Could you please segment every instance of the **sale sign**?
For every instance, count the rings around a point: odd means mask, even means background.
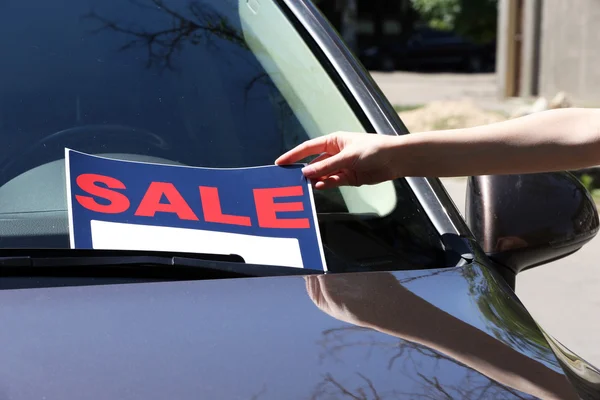
[[[87,249],[166,251],[195,253],[234,254],[241,256],[247,263],[283,266],[316,270],[326,270],[311,186],[301,172],[302,165],[221,169],[178,166],[118,160],[90,155],[67,149],[65,155],[71,248]]]

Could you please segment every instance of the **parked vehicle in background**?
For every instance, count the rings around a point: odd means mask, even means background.
[[[422,25],[418,25],[406,41],[402,42],[390,40],[361,50],[359,54],[360,59],[367,68],[373,70],[393,71],[398,69],[423,71],[432,70],[446,70],[470,72],[491,72],[495,69],[496,47],[495,42],[480,44],[462,37],[451,31],[438,30]]]

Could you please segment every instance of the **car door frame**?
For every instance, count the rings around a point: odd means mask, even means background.
[[[333,73],[332,77],[343,84],[371,125],[375,133],[387,135],[402,135],[410,133],[394,109],[368,72],[346,46],[338,33],[333,29],[319,9],[309,0],[278,0],[285,12],[289,14],[293,23],[299,23],[302,29],[309,33],[314,50],[321,52],[330,63],[329,67]],[[458,236],[474,241],[475,239],[462,216],[439,179],[430,177],[405,177],[407,182],[438,232],[443,237],[447,235]]]

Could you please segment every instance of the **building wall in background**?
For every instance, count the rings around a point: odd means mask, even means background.
[[[499,0],[499,9],[497,69],[498,93],[500,97],[525,97],[538,96],[553,97],[559,92],[565,92],[577,102],[600,106],[600,0]]]
[[[575,99],[579,101],[600,104],[600,0],[543,0],[541,31],[541,52],[539,85],[541,95],[551,96],[560,91],[565,91]]]

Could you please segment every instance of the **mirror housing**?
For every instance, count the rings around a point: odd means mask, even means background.
[[[564,257],[577,251],[597,234],[600,224],[596,205],[588,191],[575,176],[567,172],[538,174],[479,176],[469,178],[467,187],[466,210],[466,221],[472,232],[486,254],[494,261],[511,269],[516,275],[520,272]]]

